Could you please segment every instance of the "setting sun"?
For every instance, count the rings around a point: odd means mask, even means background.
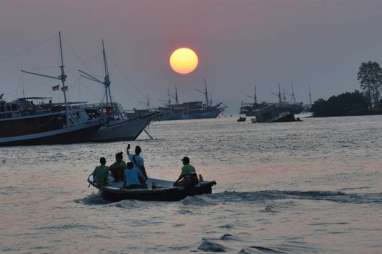
[[[171,55],[169,60],[172,70],[180,74],[188,74],[192,72],[197,68],[198,64],[198,57],[196,53],[192,49],[188,48],[177,48]]]

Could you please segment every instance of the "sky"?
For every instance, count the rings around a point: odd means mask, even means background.
[[[1,0],[0,19],[0,92],[9,100],[24,96],[51,96],[57,101],[62,101],[62,94],[50,88],[59,82],[20,73],[22,69],[54,75],[58,75],[58,30],[63,32],[64,61],[68,77],[69,100],[97,102],[103,99],[103,88],[98,84],[81,78],[77,70],[81,69],[103,78],[100,40],[104,38],[110,67],[113,99],[127,108],[143,108],[149,99],[151,107],[166,104],[168,89],[172,94],[176,85],[181,101],[200,100],[204,97],[196,89],[202,89],[205,78],[214,102],[222,102],[228,106],[228,113],[238,113],[241,101],[250,101],[256,84],[258,101],[276,101],[278,82],[289,98],[292,83],[298,101],[308,102],[308,87],[311,87],[313,100],[360,88],[356,76],[359,65],[364,61],[373,60],[382,64],[382,0],[179,0]],[[185,46],[194,49],[199,57],[199,66],[194,73],[184,76],[175,73],[169,68],[168,58],[174,49]]]

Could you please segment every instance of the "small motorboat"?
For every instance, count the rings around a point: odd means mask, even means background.
[[[216,181],[201,181],[195,186],[189,189],[184,188],[179,186],[173,186],[174,182],[170,181],[163,180],[150,178],[146,181],[147,188],[134,189],[124,188],[122,182],[113,183],[102,187],[98,186],[95,182],[91,174],[88,178],[88,183],[96,188],[100,191],[102,197],[106,200],[114,202],[123,200],[127,200],[158,201],[178,201],[183,199],[188,196],[192,196],[212,193],[212,186],[216,185]]]

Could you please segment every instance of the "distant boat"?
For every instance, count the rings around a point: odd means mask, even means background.
[[[249,97],[253,98],[253,102],[242,102],[241,105],[240,110],[240,114],[242,114],[248,116],[256,116],[258,110],[269,107],[270,106],[275,104],[279,104],[280,106],[280,110],[287,111],[293,114],[297,114],[301,113],[304,109],[304,107],[303,103],[297,103],[295,98],[293,86],[292,87],[292,98],[293,102],[287,102],[285,96],[286,95],[282,96],[280,85],[279,84],[278,89],[279,89],[277,94],[278,98],[278,103],[270,103],[266,102],[258,103],[257,99],[256,90],[256,86],[254,86],[254,95]]]
[[[288,106],[288,105],[279,104],[277,103],[273,103],[275,104],[270,104],[265,107],[260,108],[253,111],[255,118],[250,119],[253,123],[255,122],[259,123],[264,122],[272,123],[270,122],[285,122],[300,121],[300,119],[295,117],[294,113],[291,112]]]
[[[237,122],[245,122],[246,121],[246,117],[242,116],[240,116],[237,120]]]
[[[127,141],[134,140],[144,131],[151,137],[149,133],[145,129],[153,118],[157,116],[157,112],[150,112],[137,116],[129,116],[122,108],[119,104],[113,102],[110,88],[111,82],[104,43],[102,40],[102,51],[105,75],[103,80],[98,79],[97,77],[81,70],[79,70],[82,77],[101,84],[104,86],[105,92],[106,103],[102,103],[90,105],[87,107],[87,111],[90,112],[98,117],[105,119],[106,123],[99,128],[92,140],[96,142],[123,141]]]
[[[63,60],[61,33],[59,33],[59,44],[61,60],[60,71],[60,76],[54,76],[41,74],[22,70],[22,72],[38,76],[57,80],[61,81],[61,85],[54,86],[53,89],[62,91],[64,96],[64,103],[58,104],[53,104],[51,100],[47,103],[44,102],[45,97],[37,97],[21,98],[15,101],[9,102],[4,102],[1,95],[0,110],[0,146],[19,145],[61,144],[84,142],[90,141],[102,124],[102,119],[94,119],[89,116],[83,107],[67,102],[66,92],[68,87],[65,83],[66,77]],[[42,103],[35,104],[36,99]]]
[[[177,91],[175,88],[175,103],[173,104],[171,103],[171,99],[169,94],[169,101],[167,105],[163,107],[158,107],[159,115],[159,120],[178,120],[199,119],[216,118],[224,111],[225,107],[221,102],[213,106],[211,99],[208,94],[208,89],[205,81],[205,86],[204,91],[198,91],[203,94],[205,98],[205,102],[199,101],[194,101],[179,103]]]

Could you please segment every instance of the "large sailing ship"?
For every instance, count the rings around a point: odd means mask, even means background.
[[[104,43],[102,40],[102,52],[104,68],[104,79],[100,80],[96,76],[84,71],[80,70],[81,76],[87,79],[103,85],[105,90],[105,103],[92,104],[87,106],[87,111],[96,117],[105,119],[106,123],[97,130],[96,134],[91,140],[97,142],[120,141],[124,141],[135,140],[143,131],[151,138],[151,136],[146,129],[150,122],[158,114],[155,112],[149,112],[145,114],[138,115],[131,117],[125,112],[120,104],[113,102],[110,88],[111,82],[109,71]]]
[[[60,70],[60,75],[56,76],[41,74],[22,70],[22,72],[42,77],[58,80],[62,83],[54,87],[54,90],[61,90],[64,98],[64,103],[55,104],[52,101],[46,102],[43,97],[36,97],[22,98],[9,102],[1,99],[0,104],[0,146],[21,145],[58,144],[63,144],[90,141],[102,124],[102,119],[98,118],[91,118],[83,107],[77,104],[68,103],[66,94],[68,87],[65,83],[67,77],[65,73],[62,49],[61,33],[59,33],[59,44],[61,61]]]
[[[256,89],[256,85],[254,88],[253,102],[250,103],[246,102],[242,102],[240,109],[240,114],[250,117],[255,117],[253,122],[283,122],[296,121],[295,114],[298,114],[302,112],[304,108],[302,103],[297,103],[294,92],[293,85],[292,88],[292,94],[291,92],[292,101],[291,103],[286,101],[285,93],[283,94],[281,93],[281,89],[279,84],[277,93],[278,99],[278,103],[272,103],[266,102],[258,103],[257,98]]]
[[[158,108],[159,114],[158,120],[178,120],[197,119],[216,118],[224,111],[225,107],[222,103],[215,104],[214,106],[210,97],[209,98],[208,90],[206,82],[205,83],[204,91],[198,91],[203,94],[205,98],[205,102],[201,101],[194,101],[179,103],[178,93],[175,87],[175,103],[171,103],[171,98],[169,93],[169,99],[167,105]]]

